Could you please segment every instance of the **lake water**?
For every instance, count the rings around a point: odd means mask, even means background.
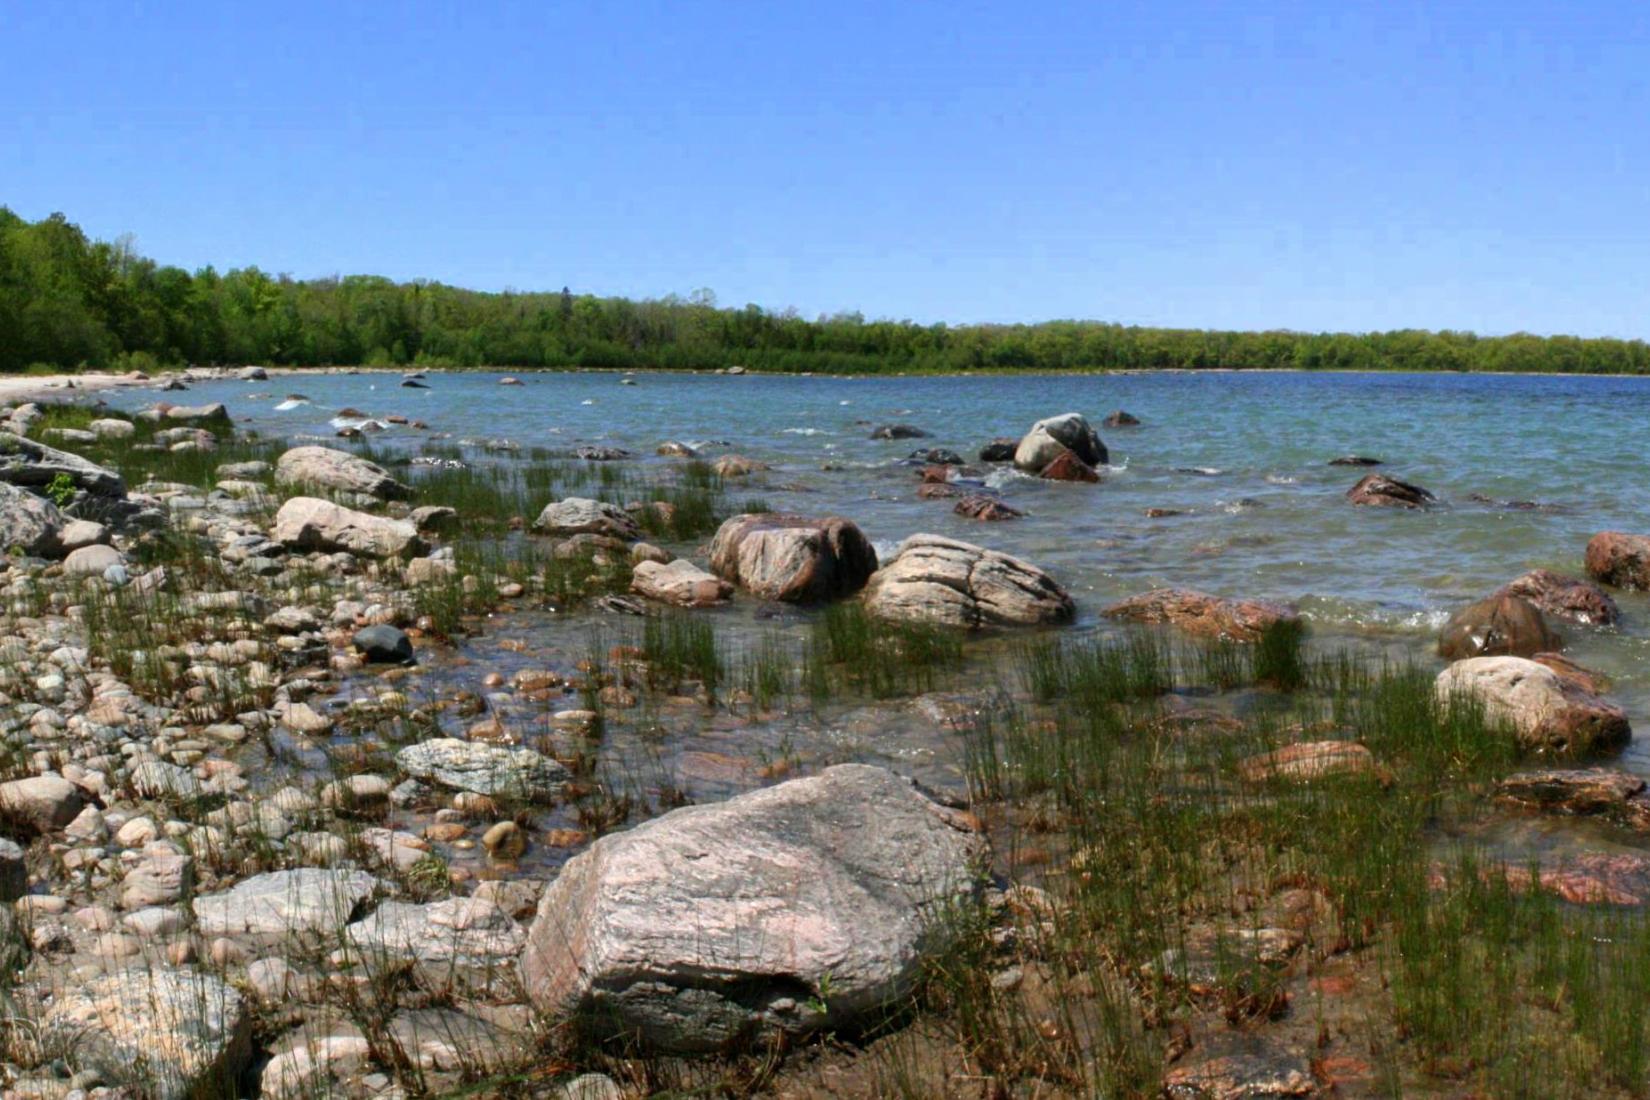
[[[238,421],[269,436],[332,438],[329,419],[342,407],[424,420],[429,430],[393,428],[372,438],[375,447],[416,449],[427,440],[503,439],[558,449],[591,442],[626,448],[652,464],[656,445],[670,438],[705,446],[706,454],[739,453],[772,465],[734,496],[758,496],[777,509],[849,516],[887,553],[910,533],[929,530],[1006,550],[1043,566],[1071,590],[1081,607],[1078,629],[1108,629],[1096,612],[1114,599],[1165,584],[1297,602],[1321,644],[1353,643],[1424,656],[1447,612],[1538,566],[1580,576],[1584,544],[1598,530],[1650,531],[1650,485],[1637,440],[1650,422],[1650,379],[1464,375],[1225,373],[1120,375],[863,378],[638,374],[630,386],[611,373],[521,374],[525,386],[499,387],[497,373],[429,374],[427,390],[400,388],[397,374],[296,375],[265,382],[212,381],[168,397],[185,403],[224,400]],[[990,525],[955,516],[948,501],[920,501],[908,456],[915,447],[949,447],[971,460],[992,436],[1019,436],[1035,419],[1075,409],[1095,423],[1119,407],[1141,418],[1139,427],[1100,431],[1112,455],[1104,485],[1047,483],[998,469],[988,481],[1025,519]],[[1650,598],[1620,594],[1626,624],[1615,632],[1566,627],[1570,655],[1615,677],[1615,693],[1642,732],[1650,727]],[[1365,471],[1326,464],[1347,453],[1383,458],[1382,472],[1431,488],[1444,505],[1426,513],[1352,507],[1343,494]],[[871,441],[874,425],[908,422],[931,433],[923,440]],[[154,401],[151,393],[116,391],[107,400],[132,409]],[[281,412],[275,405],[295,391],[312,402]],[[1634,749],[1628,764],[1650,771],[1650,754]],[[1183,516],[1147,519],[1148,507],[1185,511]]]

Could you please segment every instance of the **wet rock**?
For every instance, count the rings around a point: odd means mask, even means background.
[[[493,858],[503,861],[513,861],[518,859],[525,853],[527,845],[527,836],[525,831],[513,821],[502,821],[491,826],[482,836],[483,847]]]
[[[67,826],[81,811],[85,803],[80,789],[62,776],[47,774],[0,783],[0,816],[13,824],[37,833],[49,833]]]
[[[1382,460],[1372,457],[1357,455],[1349,455],[1336,458],[1329,461],[1329,466],[1350,467],[1370,467],[1382,465]]]
[[[652,561],[642,561],[634,567],[631,587],[634,592],[662,602],[689,608],[706,607],[726,602],[733,594],[733,586],[684,559],[678,559],[665,565]]]
[[[953,498],[960,494],[960,490],[951,484],[934,482],[925,482],[919,486],[918,493],[919,499],[927,500]]]
[[[396,755],[396,762],[402,772],[414,778],[437,783],[446,787],[494,797],[505,796],[536,801],[552,801],[561,793],[569,778],[567,770],[554,760],[524,747],[508,747],[448,738],[438,738],[402,748]]]
[[[389,972],[409,968],[418,987],[436,995],[504,1001],[521,1000],[520,980],[515,964],[526,942],[526,934],[506,910],[489,900],[471,897],[457,897],[422,905],[386,900],[370,915],[348,927],[345,934],[356,955],[371,969]]]
[[[582,460],[599,462],[624,460],[634,457],[631,452],[620,448],[591,445],[584,445],[574,449],[573,456]]]
[[[8,483],[0,481],[0,553],[18,549],[28,556],[41,557],[55,557],[64,552],[62,537],[67,520],[50,500]]]
[[[1620,621],[1620,611],[1613,599],[1598,586],[1589,582],[1561,575],[1549,570],[1537,569],[1522,575],[1502,588],[1501,592],[1527,601],[1546,615],[1586,625],[1612,625]]]
[[[665,457],[694,458],[698,456],[698,451],[688,444],[678,441],[667,441],[656,447],[656,454]]]
[[[1551,893],[1573,904],[1639,907],[1650,903],[1650,858],[1640,853],[1612,853],[1596,852],[1569,857],[1533,871],[1527,866],[1508,866],[1483,869],[1486,874],[1503,873],[1510,888],[1517,893],[1537,889]],[[1435,888],[1448,882],[1447,876],[1435,870],[1431,880]]]
[[[1585,667],[1560,654],[1554,653],[1536,653],[1530,659],[1550,669],[1563,680],[1587,692],[1598,695],[1606,694],[1611,685],[1608,677]]]
[[[1265,630],[1279,623],[1299,621],[1298,613],[1284,605],[1267,601],[1226,599],[1194,590],[1169,588],[1155,590],[1123,600],[1104,609],[1103,615],[1120,621],[1151,624],[1172,624],[1194,635],[1248,641],[1257,641]]]
[[[990,463],[1003,463],[1013,461],[1015,451],[1018,445],[1018,439],[1003,437],[989,441],[981,447],[978,457],[981,462]]]
[[[294,497],[285,502],[277,513],[271,538],[289,548],[303,551],[342,552],[369,558],[411,558],[427,549],[411,523],[356,511],[318,498]]]
[[[302,868],[255,875],[225,892],[196,897],[192,904],[198,931],[205,936],[260,936],[296,939],[337,937],[355,911],[377,888],[377,880],[365,871],[345,869]]]
[[[110,498],[125,498],[127,491],[126,484],[119,474],[73,454],[9,433],[0,433],[0,481],[28,489],[44,490],[62,476],[75,486],[97,497]]]
[[[719,803],[686,807],[600,840],[569,862],[545,891],[520,964],[523,980],[533,1004],[553,1018],[580,1017],[596,1032],[626,1034],[666,1050],[713,1051],[780,1034],[799,1034],[863,1023],[911,992],[925,958],[944,948],[942,913],[972,893],[981,840],[951,811],[944,810],[885,769],[848,764]]]
[[[926,448],[912,452],[908,459],[938,466],[964,466],[964,459],[954,451],[944,448]]]
[[[1369,474],[1347,491],[1346,497],[1353,505],[1421,509],[1428,507],[1436,501],[1436,497],[1429,491],[1418,486],[1379,474]]]
[[[642,537],[642,531],[634,518],[617,506],[585,498],[573,497],[549,504],[543,509],[533,525],[535,530],[545,534],[562,537],[590,534],[605,536],[627,542],[633,541]]]
[[[1304,782],[1334,775],[1363,774],[1373,772],[1376,766],[1373,754],[1364,746],[1353,741],[1336,740],[1292,744],[1274,751],[1247,758],[1238,764],[1239,775],[1249,782],[1263,782],[1276,779]]]
[[[1203,1042],[1166,1073],[1163,1085],[1164,1095],[1175,1100],[1248,1100],[1256,1098],[1311,1097],[1319,1092],[1306,1054],[1257,1035],[1226,1031]]]
[[[904,424],[881,425],[873,429],[869,437],[873,440],[899,440],[919,438],[925,438],[930,434],[922,429],[912,425]]]
[[[1021,559],[956,540],[930,534],[917,534],[903,541],[892,560],[870,578],[864,597],[867,611],[880,618],[935,623],[970,628],[1069,622],[1076,608],[1071,598],[1048,574]]]
[[[764,513],[737,515],[724,522],[711,543],[710,571],[761,597],[795,603],[818,602],[848,596],[860,590],[878,566],[876,552],[855,523],[840,517],[814,519],[793,515]]]
[[[1434,691],[1442,702],[1458,695],[1474,697],[1484,706],[1487,718],[1511,725],[1522,748],[1532,752],[1575,753],[1618,749],[1630,739],[1629,722],[1623,709],[1561,678],[1554,671],[1532,660],[1511,656],[1469,658],[1448,666],[1437,678]]]
[[[1140,425],[1141,421],[1135,416],[1123,410],[1119,409],[1108,415],[1102,422],[1102,426],[1110,428],[1120,428]]]
[[[1069,450],[1084,464],[1091,467],[1105,464],[1109,456],[1106,448],[1084,417],[1074,412],[1038,421],[1017,444],[1013,459],[1016,467],[1036,474]]]
[[[47,1012],[43,1027],[73,1044],[78,1065],[95,1067],[105,1082],[123,1084],[157,1100],[186,1100],[197,1096],[236,1095],[236,1081],[251,1057],[252,1019],[239,994],[220,979],[185,966],[170,969],[133,966],[66,989]]]
[[[632,545],[630,549],[630,559],[634,565],[639,565],[644,562],[653,562],[664,566],[675,560],[674,555],[659,547],[647,542],[639,542]]]
[[[1585,552],[1585,568],[1588,575],[1597,581],[1617,587],[1632,590],[1650,589],[1650,536],[1611,532],[1601,532],[1590,539]]]
[[[1544,769],[1518,773],[1507,777],[1496,784],[1496,798],[1544,812],[1572,815],[1597,815],[1625,816],[1630,812],[1634,820],[1650,823],[1650,807],[1642,797],[1646,789],[1646,780],[1630,773],[1604,768],[1582,769]]]
[[[981,521],[992,522],[1006,521],[1022,517],[1023,513],[996,498],[982,494],[975,494],[964,497],[957,502],[953,510],[956,514]]]
[[[1045,480],[1076,482],[1097,483],[1101,481],[1099,473],[1080,459],[1072,451],[1064,451],[1042,468],[1038,476]]]
[[[386,624],[378,624],[363,628],[355,633],[351,643],[368,664],[381,663],[403,665],[412,664],[415,660],[412,642],[405,632]]]
[[[349,493],[357,493],[383,500],[403,500],[412,497],[411,488],[395,479],[381,466],[352,453],[322,446],[300,446],[287,451],[280,456],[275,469],[276,481],[288,485]]]
[[[716,459],[712,466],[712,472],[723,479],[744,477],[756,472],[767,470],[769,467],[765,464],[741,455],[725,455]]]
[[[1473,657],[1507,655],[1527,657],[1561,648],[1560,639],[1548,626],[1537,608],[1525,600],[1509,594],[1500,594],[1467,606],[1453,615],[1442,630],[1438,646],[1439,656],[1451,661]]]

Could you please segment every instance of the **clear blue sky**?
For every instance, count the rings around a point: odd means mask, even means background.
[[[654,296],[711,287],[722,303],[941,321],[1095,318],[1145,324],[1352,330],[1416,326],[1650,337],[1650,19],[1643,4],[1409,3],[717,3],[70,3],[0,0],[0,202],[32,219],[60,209],[96,237],[133,233],[144,253],[185,267],[255,265],[300,276],[366,272],[468,285]]]

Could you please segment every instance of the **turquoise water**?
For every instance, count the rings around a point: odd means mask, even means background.
[[[932,531],[1007,550],[1045,567],[1072,591],[1082,609],[1078,629],[1102,629],[1097,611],[1111,600],[1165,583],[1296,602],[1323,642],[1348,639],[1422,656],[1447,612],[1535,566],[1579,575],[1585,541],[1600,529],[1650,531],[1650,490],[1638,441],[1650,407],[1650,379],[1465,375],[1176,373],[1139,375],[863,378],[638,374],[628,387],[613,373],[520,374],[524,387],[499,387],[500,373],[430,374],[428,390],[401,389],[397,375],[295,375],[264,382],[200,382],[173,401],[223,400],[244,425],[273,436],[333,438],[329,419],[342,407],[425,420],[429,430],[394,427],[374,437],[374,446],[417,449],[424,441],[502,439],[554,449],[592,442],[622,447],[655,464],[654,447],[668,438],[704,444],[708,456],[738,452],[774,467],[738,490],[781,509],[852,517],[886,553],[911,532]],[[1100,431],[1112,455],[1102,486],[1045,483],[997,469],[987,479],[1026,519],[989,525],[954,516],[949,501],[920,501],[907,455],[916,447],[950,447],[970,459],[993,436],[1017,436],[1040,417],[1076,410],[1096,423],[1118,407],[1139,416],[1141,427]],[[1617,632],[1566,629],[1572,656],[1612,675],[1637,728],[1650,731],[1650,599],[1621,595],[1626,624]],[[1384,472],[1431,488],[1445,504],[1428,513],[1352,507],[1342,495],[1365,471],[1326,465],[1346,453],[1381,457]],[[871,441],[874,425],[911,423],[932,433],[924,440]],[[156,395],[124,390],[108,397],[112,404],[140,408]],[[1475,502],[1470,495],[1542,505],[1532,510]],[[312,402],[283,412],[274,407],[290,392]],[[1183,517],[1148,519],[1146,508],[1185,510]]]

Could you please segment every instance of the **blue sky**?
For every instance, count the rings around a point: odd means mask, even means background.
[[[1650,337],[1650,16],[1641,4],[1180,3],[1102,4],[831,3],[408,4],[0,3],[0,203],[31,219],[60,209],[97,237],[133,233],[142,252],[185,267],[255,265],[300,276],[366,272],[468,285],[655,296],[712,287],[721,303],[950,322],[1085,317],[1144,324],[1319,330],[1415,327]]]

